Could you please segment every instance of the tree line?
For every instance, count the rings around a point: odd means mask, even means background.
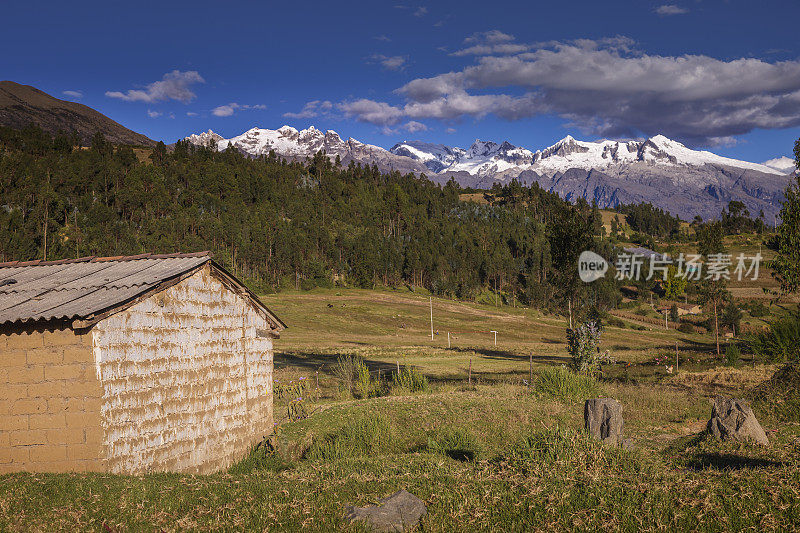
[[[464,192],[453,180],[442,187],[421,176],[396,172],[381,173],[377,167],[352,163],[345,167],[320,152],[305,162],[286,161],[272,153],[254,159],[231,149],[219,152],[180,141],[170,151],[161,143],[150,152],[111,144],[97,134],[89,147],[82,147],[69,135],[50,136],[35,128],[17,130],[0,127],[0,260],[56,259],[85,256],[211,250],[217,260],[262,291],[344,284],[362,287],[409,285],[448,297],[471,299],[488,289],[509,300],[539,307],[611,306],[618,298],[613,279],[585,286],[577,277],[577,256],[588,248],[611,260],[612,248],[602,238],[599,211],[584,201],[574,205],[535,185],[526,188],[515,182],[494,188],[488,204],[465,202],[458,197]]]

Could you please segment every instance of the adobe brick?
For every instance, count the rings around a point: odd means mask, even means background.
[[[53,429],[51,430],[47,430],[47,440],[48,444],[64,444],[68,445],[85,443],[85,433],[83,429]]]
[[[22,464],[30,462],[30,447],[26,446],[16,446],[10,448],[11,452],[12,459],[12,463]]]
[[[67,428],[82,428],[91,427],[99,422],[99,414],[95,413],[87,413],[83,412],[71,413],[65,413],[66,425]]]
[[[18,399],[27,398],[27,390],[28,386],[25,384],[12,384],[4,383],[0,388],[0,399],[14,400]]]
[[[63,330],[45,331],[41,333],[44,346],[61,346],[74,345],[80,343],[82,336],[76,335],[74,331],[67,329]]]
[[[56,414],[49,413],[39,414],[33,414],[29,416],[29,429],[33,430],[40,429],[57,429],[66,427],[66,422],[65,415],[63,412]]]
[[[90,347],[82,345],[77,345],[63,348],[63,362],[67,364],[76,363],[84,363],[86,364],[93,363],[93,355]]]
[[[27,365],[22,367],[12,367],[7,369],[7,382],[13,384],[18,384],[23,383],[27,384],[34,383],[38,383],[44,380],[44,370],[43,366],[36,365],[34,366]]]
[[[45,444],[47,440],[46,431],[44,430],[19,430],[19,431],[10,431],[10,444],[12,447],[17,446],[24,446],[41,445]]]
[[[85,444],[75,444],[68,447],[66,447],[69,460],[74,461],[80,461],[96,459],[98,458],[100,451],[99,447],[95,445]]]
[[[67,446],[59,445],[45,445],[41,446],[33,446],[30,450],[30,461],[33,463],[40,463],[61,462],[67,460]]]
[[[52,365],[44,367],[44,376],[47,381],[60,380],[74,380],[81,379],[84,374],[84,365],[78,364],[62,364],[60,365]]]
[[[6,349],[9,350],[34,348],[44,346],[41,334],[34,332],[21,332],[23,333],[6,335]]]
[[[64,384],[61,382],[44,382],[40,383],[29,384],[27,387],[27,398],[40,398],[44,399],[60,397],[64,396]]]
[[[24,415],[44,413],[47,412],[47,407],[46,400],[39,398],[26,398],[24,399],[19,399],[13,402],[10,411],[10,415]]]
[[[50,365],[55,364],[60,364],[63,360],[62,350],[58,348],[48,347],[41,347],[43,348],[32,349],[27,351],[27,364],[31,365],[40,364]]]
[[[28,430],[28,415],[6,415],[0,418],[0,434],[4,434],[8,438],[8,432],[20,430]]]
[[[26,358],[27,350],[18,349],[16,350],[3,350],[0,356],[0,367],[25,367],[27,356]]]

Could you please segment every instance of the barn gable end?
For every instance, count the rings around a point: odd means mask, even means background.
[[[48,317],[43,313],[49,296],[71,312],[76,308],[67,295],[45,292],[26,303],[25,291],[38,295],[38,289],[29,283],[38,277],[46,287],[49,277],[14,264],[13,275],[23,280],[17,293],[0,286],[0,316],[17,320],[0,324],[0,385],[0,433],[0,473],[18,471],[106,471],[118,473],[140,473],[152,471],[212,472],[226,467],[243,456],[250,446],[272,431],[272,341],[285,326],[230,274],[207,258],[176,269],[175,262],[124,267],[141,283],[143,269],[148,271],[147,283],[135,284],[117,276],[112,286],[75,287],[77,297],[92,302],[91,290],[123,293],[126,300],[66,316]],[[161,280],[152,272],[162,267],[170,276]],[[15,307],[27,310],[35,318],[15,315]],[[99,261],[131,261],[137,258],[112,258]],[[59,267],[57,275],[72,276],[70,271]],[[0,264],[0,283],[5,271]],[[132,295],[131,285],[140,289]]]

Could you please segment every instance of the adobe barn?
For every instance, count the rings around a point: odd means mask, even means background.
[[[243,457],[251,446],[273,431],[272,395],[273,341],[285,325],[240,282],[203,252],[195,254],[144,255],[123,257],[92,257],[66,261],[0,263],[0,473],[23,471],[99,471],[121,473],[168,471],[207,473],[224,468]]]

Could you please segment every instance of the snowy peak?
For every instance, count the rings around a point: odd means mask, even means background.
[[[763,163],[763,165],[778,171],[785,174],[790,174],[794,173],[797,169],[795,160],[785,156],[769,160]]]

